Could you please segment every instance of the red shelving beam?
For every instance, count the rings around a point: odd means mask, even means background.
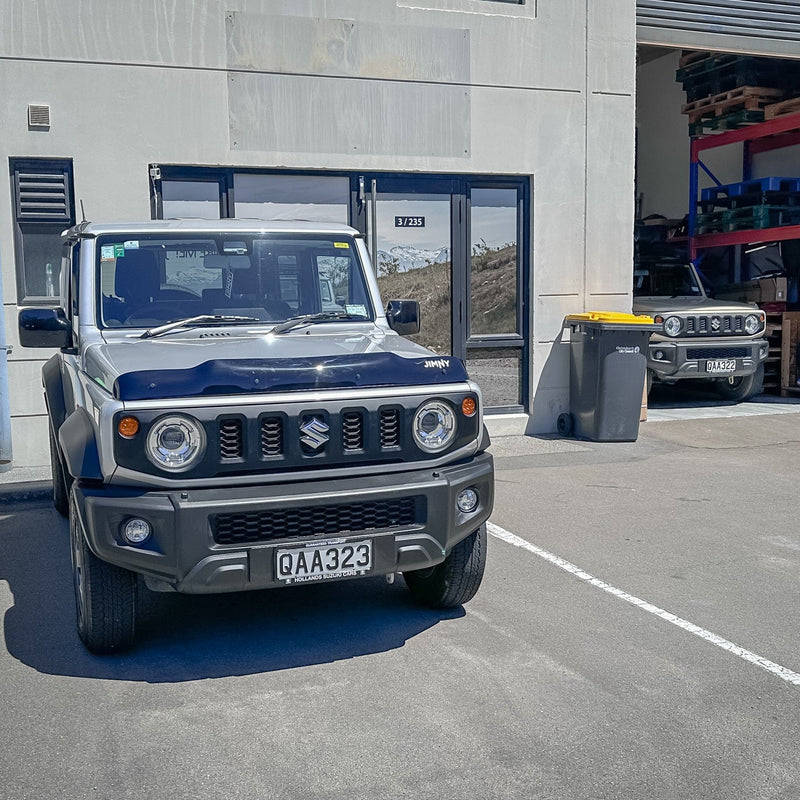
[[[742,174],[745,181],[750,179],[752,155],[800,144],[800,113],[794,113],[743,128],[722,133],[692,138],[690,145],[690,197],[689,220],[689,257],[695,262],[698,250],[712,247],[754,244],[800,238],[800,225],[763,229],[751,229],[731,232],[695,235],[699,184],[698,177],[699,156],[702,151],[742,142],[744,146]]]

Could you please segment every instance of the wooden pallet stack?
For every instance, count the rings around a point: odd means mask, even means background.
[[[727,232],[754,229],[761,229],[800,224],[800,177],[776,177],[772,176],[734,183],[715,186],[701,190],[696,226],[697,234]]]
[[[736,128],[800,110],[800,62],[705,51],[683,51],[675,79],[681,83],[686,93],[687,101],[682,107],[682,113],[687,114],[690,135],[697,136]]]

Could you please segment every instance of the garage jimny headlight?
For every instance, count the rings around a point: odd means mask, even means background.
[[[664,331],[666,335],[673,337],[677,336],[681,333],[682,322],[680,318],[676,316],[669,316],[664,321]]]
[[[206,445],[205,434],[201,426],[189,417],[181,415],[170,415],[155,421],[148,434],[146,445],[147,458],[156,466],[170,472],[180,472],[188,470],[204,456]]]
[[[756,314],[750,314],[745,318],[744,325],[745,332],[750,335],[754,334],[760,330],[761,326],[761,320]]]
[[[413,436],[418,446],[422,449],[429,452],[438,452],[447,447],[453,440],[456,430],[456,420],[454,412],[448,404],[443,401],[426,401],[416,412],[413,422]]]

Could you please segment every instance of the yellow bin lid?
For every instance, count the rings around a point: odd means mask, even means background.
[[[637,315],[619,312],[593,311],[567,315],[565,319],[573,321],[592,321],[612,323],[635,324],[654,324],[654,319],[646,315]]]

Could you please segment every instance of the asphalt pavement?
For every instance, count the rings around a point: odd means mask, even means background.
[[[0,798],[34,798],[408,798],[623,798],[796,800],[800,795],[800,528],[795,522],[800,466],[800,406],[776,402],[774,412],[705,414],[702,404],[676,419],[658,419],[671,408],[653,408],[635,443],[597,443],[546,437],[497,439],[493,446],[498,472],[486,575],[479,594],[464,607],[442,614],[413,605],[401,580],[371,579],[228,596],[194,597],[143,593],[140,633],[135,651],[112,658],[86,654],[75,634],[66,522],[50,507],[45,491],[0,501]]]

